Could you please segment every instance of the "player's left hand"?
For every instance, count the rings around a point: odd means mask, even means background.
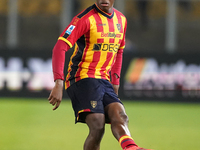
[[[53,110],[56,110],[59,106],[62,100],[63,92],[63,81],[61,80],[56,80],[54,88],[52,90],[48,99],[50,104],[51,104],[56,107],[53,108]]]

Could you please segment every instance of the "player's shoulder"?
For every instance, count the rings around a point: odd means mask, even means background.
[[[95,9],[94,5],[91,6],[85,9],[75,16],[74,17],[72,20],[72,24],[75,25],[79,24],[80,25],[84,25],[82,24],[89,22],[87,21],[90,15],[91,16],[93,13],[94,15],[94,9]]]
[[[82,19],[83,19],[83,20],[88,18],[88,17],[94,13],[95,5],[91,5],[93,6],[89,6],[89,7],[85,9],[77,15],[76,16],[77,18]]]
[[[118,15],[122,16],[122,17],[126,18],[124,14],[115,8],[114,7],[114,12]]]

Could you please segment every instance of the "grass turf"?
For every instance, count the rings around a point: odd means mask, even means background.
[[[63,100],[60,107],[57,111],[52,111],[52,106],[48,103],[47,99],[38,99],[0,98],[0,150],[56,150],[54,149],[63,150],[68,150],[72,149],[81,150],[85,139],[88,133],[87,125],[81,124],[74,125],[74,116],[70,101],[66,100]],[[200,113],[200,104],[172,103],[150,102],[135,102],[125,101],[124,103],[129,119],[129,128],[135,141],[139,146],[147,148],[152,148],[156,150],[169,150],[167,149],[177,150],[200,149],[200,145],[199,141],[200,137],[200,121],[199,117]],[[104,150],[122,150],[121,149],[118,143],[114,138],[110,130],[110,125],[106,125],[106,129],[104,137],[101,144],[101,149]]]

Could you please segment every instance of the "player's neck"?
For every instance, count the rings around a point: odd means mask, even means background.
[[[111,15],[113,11],[113,7],[111,8],[109,8],[109,9],[106,13],[110,15]]]
[[[107,9],[103,9],[99,6],[97,5],[99,4],[95,3],[96,5],[101,11],[110,15],[113,13],[113,7],[111,7]]]

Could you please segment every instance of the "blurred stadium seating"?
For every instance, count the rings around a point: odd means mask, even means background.
[[[0,57],[6,57],[6,60],[10,55],[15,56],[13,52],[15,51],[17,56],[23,55],[20,57],[24,61],[26,60],[26,56],[30,57],[30,54],[41,55],[42,59],[46,56],[50,57],[52,49],[57,40],[57,39],[61,32],[61,19],[62,9],[66,6],[63,6],[63,0],[18,0],[18,15],[17,38],[18,42],[16,47],[13,50],[9,49],[7,44],[9,0],[0,0]],[[123,0],[126,2],[125,6],[124,13],[128,20],[127,37],[127,42],[125,51],[126,55],[124,56],[137,57],[141,57],[148,60],[148,56],[155,58],[159,66],[163,61],[165,55],[169,51],[166,51],[166,36],[167,32],[166,29],[167,25],[166,25],[168,6],[168,0]],[[199,42],[200,36],[200,0],[177,0],[176,13],[176,50],[175,48],[176,59],[183,59],[178,56],[191,56],[191,58],[197,54],[200,54],[199,50],[200,46]],[[71,8],[72,8],[71,16],[65,16],[71,18],[83,9],[92,4],[95,0],[72,0]],[[184,59],[186,66],[194,63],[199,66],[199,62],[192,59]],[[178,61],[174,59],[173,60],[169,59],[168,66]],[[158,58],[163,58],[162,61]]]
[[[59,26],[60,28],[60,15],[62,7],[62,0],[18,0],[19,26],[19,47],[32,48],[36,49],[39,48],[47,48],[52,47],[56,39],[60,33]],[[128,20],[128,30],[127,37],[132,43],[139,52],[145,53],[150,50],[152,52],[165,52],[166,18],[167,5],[166,0],[148,0],[146,6],[140,5],[138,0],[126,0],[125,10],[125,14]],[[183,1],[179,0],[177,10],[177,52],[197,52],[200,47],[199,43],[200,27],[200,1]],[[6,22],[8,11],[8,4],[9,0],[0,0],[0,21],[1,25],[0,34],[0,43],[1,47],[6,47]],[[81,10],[94,2],[93,0],[81,1],[83,0],[74,0],[75,5],[72,6],[74,11],[73,15],[77,14]],[[32,32],[26,32],[31,29]],[[140,2],[143,1],[145,2],[145,0],[140,0]],[[141,23],[143,18],[143,25]],[[49,43],[47,44],[47,38]],[[40,42],[45,40],[46,42]],[[141,14],[143,10],[143,15]],[[23,41],[26,39],[26,42]],[[39,26],[36,28],[34,27]]]

